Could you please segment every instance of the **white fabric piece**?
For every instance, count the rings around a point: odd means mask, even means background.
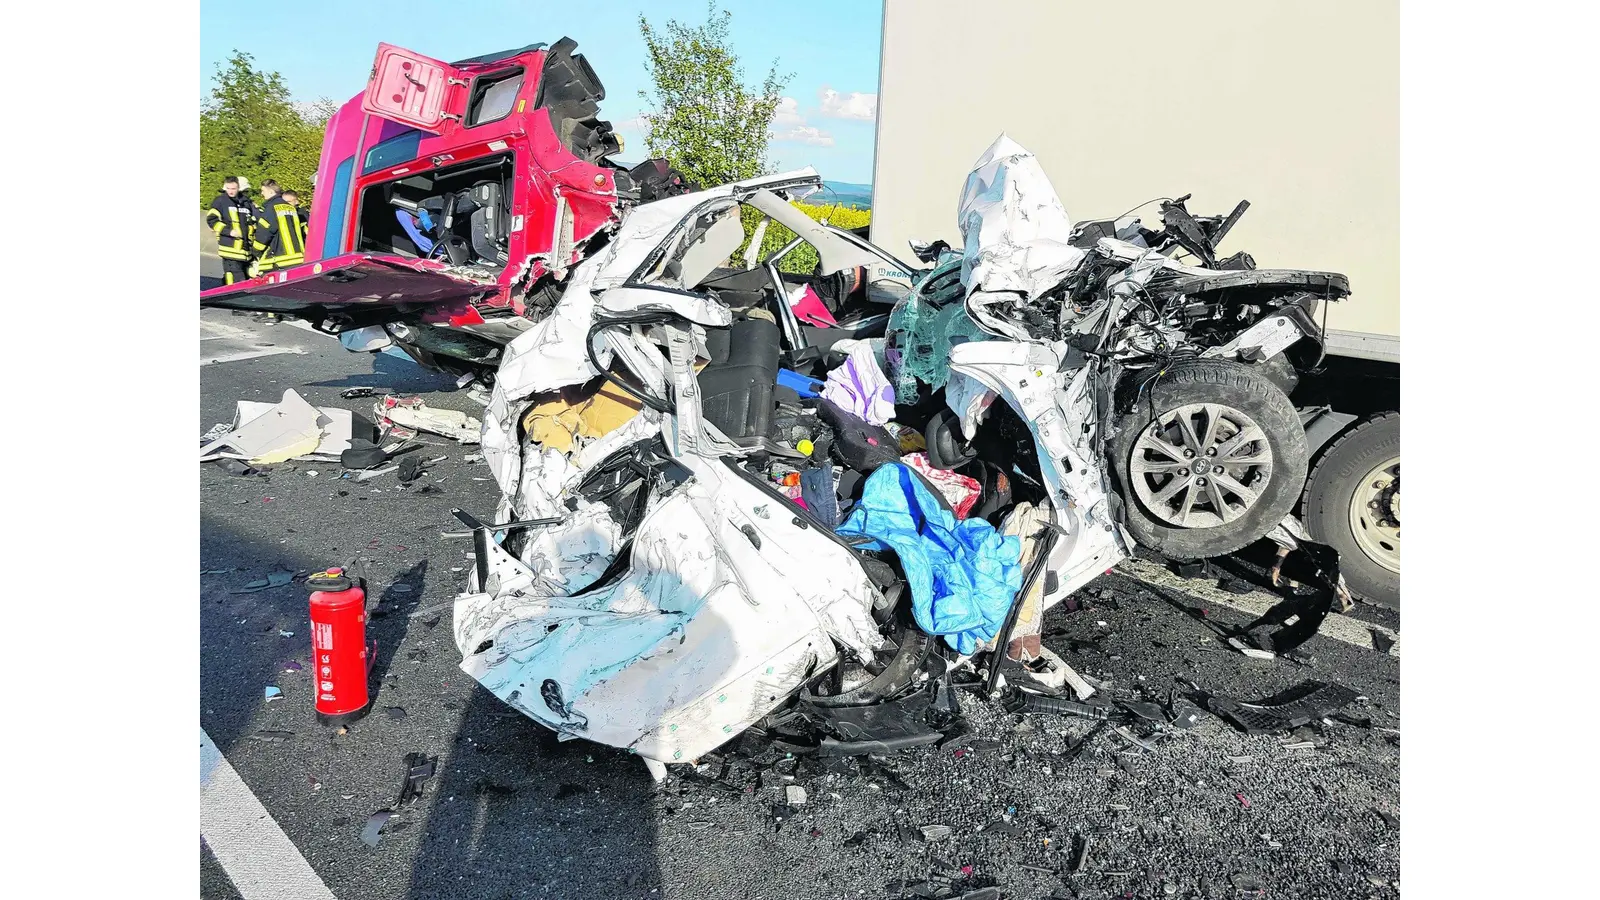
[[[975,379],[962,373],[952,371],[945,387],[945,395],[949,408],[959,416],[963,435],[969,440],[975,436],[978,425],[986,418],[988,411],[997,394]]]
[[[969,295],[978,292],[1016,292],[1036,297],[1060,283],[1087,255],[1069,243],[1073,225],[1036,157],[1003,133],[981,156],[966,180],[958,206],[958,225],[964,241],[962,279]]]

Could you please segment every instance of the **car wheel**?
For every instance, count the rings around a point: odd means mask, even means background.
[[[1375,604],[1399,609],[1400,569],[1400,417],[1398,411],[1376,415],[1349,429],[1326,449],[1306,485],[1304,501],[1305,524],[1313,537],[1339,550],[1341,571],[1352,593]]]
[[[1120,418],[1113,442],[1113,468],[1122,491],[1129,530],[1141,544],[1171,557],[1190,559],[1217,556],[1236,551],[1264,536],[1290,513],[1305,481],[1308,454],[1303,427],[1289,398],[1267,377],[1250,366],[1230,361],[1201,359],[1175,365],[1150,388],[1140,391],[1130,412]]]

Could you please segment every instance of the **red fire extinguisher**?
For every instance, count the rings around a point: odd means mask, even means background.
[[[313,667],[317,717],[323,725],[342,725],[360,718],[369,710],[368,677],[377,646],[368,644],[365,634],[366,617],[364,589],[339,567],[309,576],[307,583],[311,589],[310,618],[313,649]]]

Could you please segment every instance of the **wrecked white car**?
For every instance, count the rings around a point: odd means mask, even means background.
[[[634,208],[607,245],[580,265],[551,313],[508,346],[484,421],[483,450],[505,497],[491,525],[472,520],[478,562],[453,616],[463,669],[501,699],[561,735],[632,750],[660,777],[667,763],[689,761],[749,731],[832,754],[870,753],[935,742],[958,711],[957,685],[993,690],[1002,676],[1043,693],[1093,691],[1038,642],[1043,611],[1126,557],[1139,542],[1182,558],[1230,552],[1267,536],[1296,547],[1279,484],[1304,480],[1304,437],[1276,379],[1293,374],[1297,352],[1320,341],[1306,298],[1335,299],[1348,291],[1341,276],[1182,265],[1171,247],[1213,248],[1230,223],[1188,218],[1189,230],[1145,231],[1133,220],[1073,227],[1034,158],[1003,137],[978,162],[959,203],[965,252],[919,271],[859,238],[807,218],[786,201],[820,184],[810,169],[670,198]],[[1305,579],[1325,586],[1233,638],[1269,652],[1305,639],[1332,601],[1337,561],[1315,553]],[[821,261],[810,279],[783,274],[776,263],[804,242]],[[770,219],[796,234],[776,255],[756,258]],[[727,264],[745,240],[742,206],[763,216],[741,266]],[[851,273],[850,284],[829,292],[825,280]]]

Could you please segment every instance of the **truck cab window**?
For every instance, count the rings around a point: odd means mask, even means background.
[[[510,114],[523,82],[524,72],[520,68],[477,78],[474,84],[466,122],[467,128],[500,120]]]

